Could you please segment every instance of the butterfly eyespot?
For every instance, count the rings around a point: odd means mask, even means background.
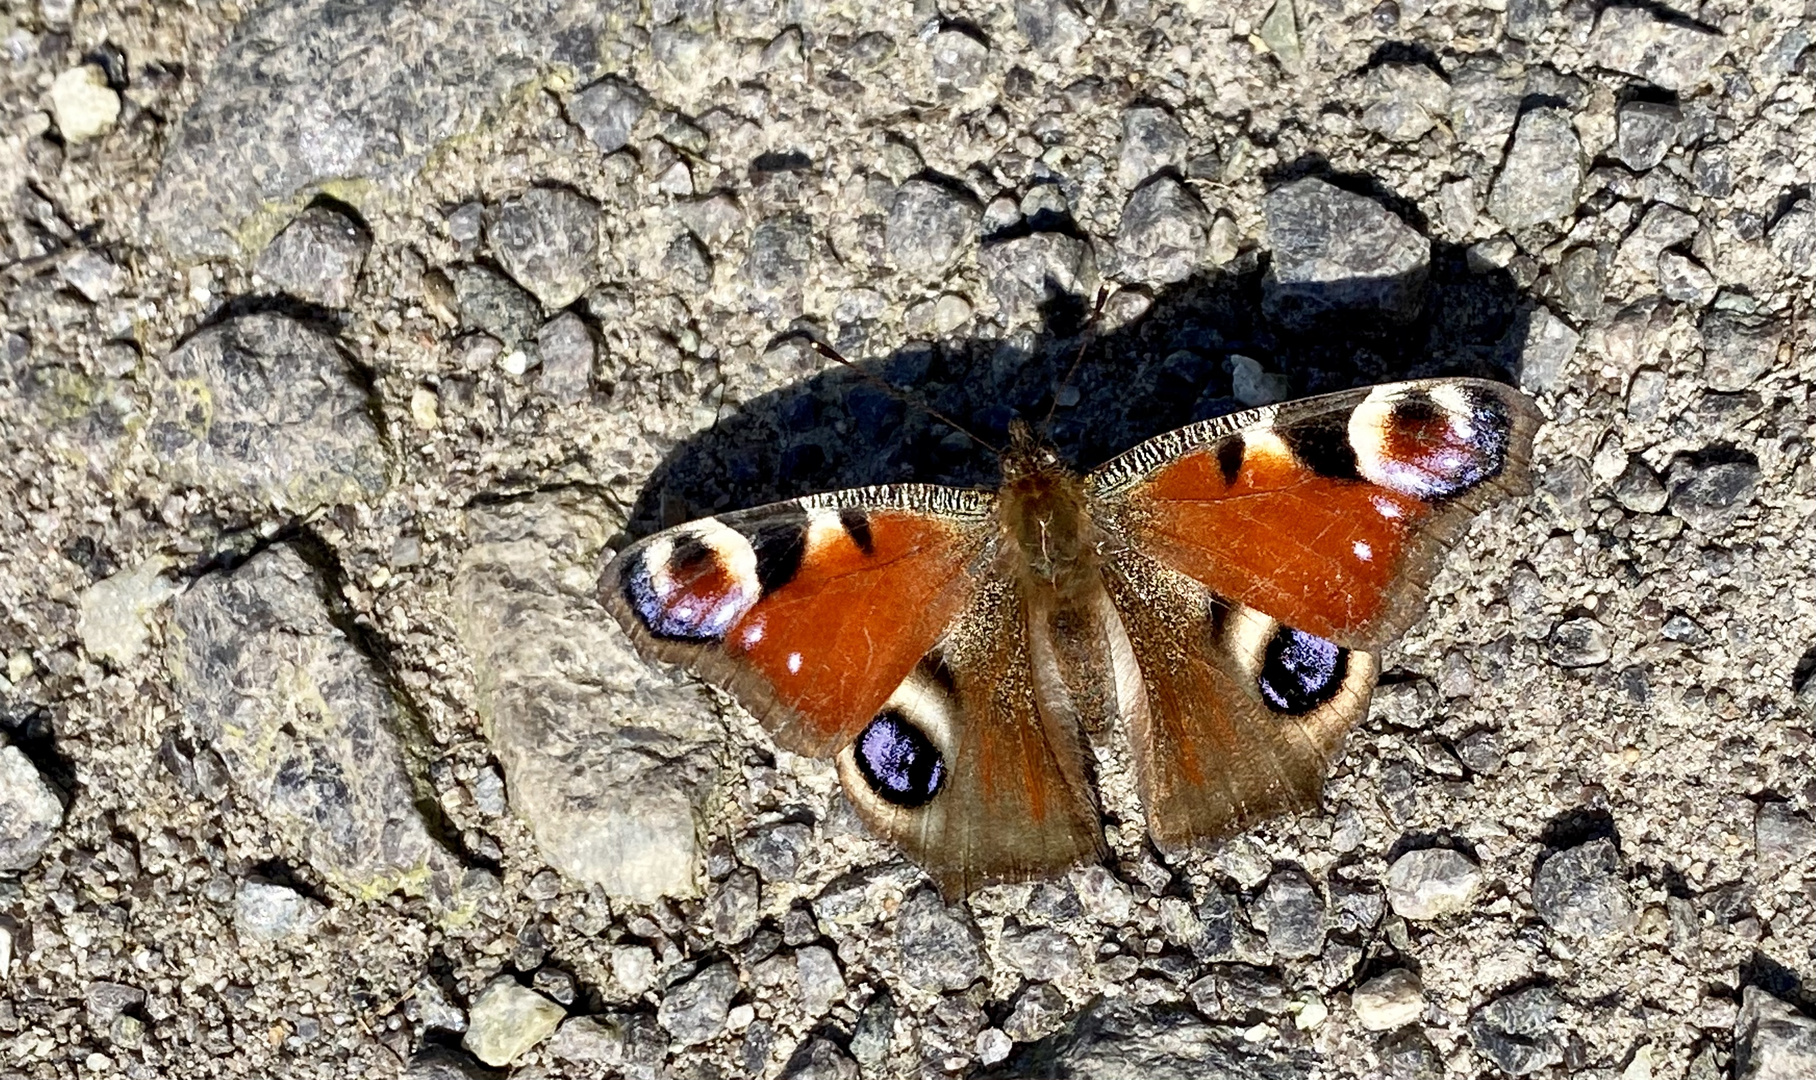
[[[1267,643],[1256,684],[1264,701],[1276,711],[1294,715],[1308,713],[1329,701],[1343,685],[1348,669],[1348,650],[1329,640],[1281,625]]]
[[[853,756],[858,770],[871,790],[883,800],[894,805],[909,808],[925,805],[942,789],[947,776],[943,756],[926,733],[895,709],[888,709],[875,717],[857,737]]]
[[[721,640],[757,599],[759,588],[750,546],[733,531],[710,519],[691,530],[659,538],[625,564],[621,580],[622,591],[637,619],[654,636],[671,640],[709,642]]]
[[[1351,433],[1364,476],[1380,485],[1430,503],[1453,498],[1499,475],[1506,463],[1513,436],[1514,419],[1505,402],[1488,391],[1474,387],[1452,385],[1400,393],[1366,401],[1353,415]]]

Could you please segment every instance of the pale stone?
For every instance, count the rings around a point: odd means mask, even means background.
[[[144,653],[150,638],[149,615],[177,591],[176,586],[162,575],[170,561],[159,556],[92,584],[81,595],[78,631],[90,656],[109,659],[124,665],[132,663]]]
[[[79,143],[99,136],[113,127],[121,110],[120,96],[107,85],[105,73],[98,65],[86,64],[61,72],[53,81],[49,91],[51,109],[59,131],[68,143]]]
[[[486,1064],[495,1067],[504,1067],[553,1034],[565,1016],[565,1011],[555,1002],[507,977],[494,979],[471,1006],[469,1027],[462,1041],[463,1047]]]

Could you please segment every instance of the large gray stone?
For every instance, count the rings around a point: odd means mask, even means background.
[[[511,808],[528,824],[545,860],[578,882],[596,883],[613,897],[646,904],[664,896],[698,896],[701,858],[695,807],[717,776],[712,747],[724,735],[700,689],[682,686],[642,661],[593,597],[599,560],[616,521],[600,502],[569,492],[471,510],[466,523],[470,545],[456,579],[458,633],[474,664],[478,708],[506,773]]]
[[[1539,865],[1532,882],[1533,905],[1542,919],[1563,935],[1591,941],[1616,937],[1632,931],[1638,917],[1630,894],[1619,873],[1619,854],[1612,841],[1604,838],[1555,853]]]
[[[1446,117],[1450,108],[1450,88],[1442,76],[1422,63],[1384,63],[1371,71],[1366,80],[1368,103],[1361,116],[1362,126],[1392,141],[1409,142],[1419,139]]]
[[[336,340],[282,315],[254,313],[201,330],[169,355],[151,376],[152,415],[144,438],[167,481],[199,487],[217,499],[244,500],[294,514],[374,497],[387,487],[389,462],[365,393]]]
[[[1735,1022],[1735,1044],[1733,1074],[1735,1080],[1803,1080],[1816,1075],[1816,1021],[1758,987],[1743,988],[1741,1008]]]
[[[17,747],[0,742],[0,873],[24,871],[36,864],[63,819],[63,805],[52,788],[42,778],[34,765]]]
[[[685,1048],[711,1039],[724,1028],[732,1001],[739,989],[739,979],[735,968],[729,962],[721,962],[711,966],[668,990],[658,1010],[658,1021],[672,1036],[677,1046]]]
[[[1094,250],[1088,240],[1062,233],[1039,232],[986,245],[979,253],[979,262],[1006,323],[1013,325],[1038,320],[1044,306],[1062,294],[1089,299],[1099,283]]]
[[[1551,987],[1538,986],[1520,990],[1486,1003],[1472,1016],[1468,1029],[1470,1040],[1478,1051],[1504,1073],[1515,1076],[1527,1075],[1563,1061],[1563,1047],[1557,1020],[1563,1001]]]
[[[1117,239],[1117,250],[1122,276],[1134,281],[1162,284],[1184,280],[1205,259],[1211,216],[1197,196],[1172,176],[1161,176],[1134,191],[1123,208]]]
[[[566,1014],[560,1005],[539,993],[521,985],[509,976],[500,976],[485,987],[471,1007],[469,1025],[462,1042],[463,1047],[487,1064],[496,1067],[506,1066],[554,1033]]]
[[[1776,363],[1784,330],[1783,325],[1775,320],[1717,309],[1703,317],[1700,329],[1704,358],[1703,377],[1708,386],[1718,391],[1733,392],[1753,389],[1760,378],[1769,372]]]
[[[327,580],[294,546],[278,544],[233,570],[206,574],[175,602],[169,661],[173,688],[190,729],[217,751],[248,807],[265,816],[273,831],[325,878],[360,896],[381,896],[397,890],[426,895],[443,908],[463,910],[485,885],[431,836],[418,809],[419,790],[403,763],[403,735],[410,724],[375,662],[352,642],[329,611]]]
[[[898,916],[898,939],[901,949],[904,975],[909,983],[927,990],[958,990],[969,986],[981,974],[984,960],[976,940],[976,930],[961,908],[949,907],[932,889],[921,889],[903,903]]]
[[[271,287],[302,300],[333,308],[349,306],[372,239],[364,227],[344,214],[324,206],[312,206],[292,220],[259,255],[254,268]]]
[[[1648,80],[1658,86],[1677,93],[1692,90],[1708,77],[1712,68],[1726,51],[1728,40],[1718,32],[1677,19],[1664,19],[1649,6],[1621,6],[1604,7],[1598,18],[1590,45],[1590,57],[1601,66]]]
[[[418,173],[438,145],[473,128],[510,93],[559,65],[588,78],[596,71],[602,16],[594,0],[444,0],[429,4],[390,0],[356,5],[330,0],[254,5],[212,62],[203,92],[176,127],[143,212],[150,235],[179,260],[232,255],[268,236],[313,192],[329,190],[368,214]]]
[[[513,279],[534,294],[544,307],[551,310],[567,307],[587,290],[597,277],[598,207],[592,200],[564,187],[534,187],[517,197],[505,200],[487,217],[486,234],[490,248]]]
[[[577,92],[568,100],[567,113],[602,153],[613,153],[629,145],[631,130],[651,105],[651,99],[641,88],[614,78],[606,78]]]
[[[1280,186],[1265,196],[1266,238],[1273,260],[1263,286],[1263,302],[1270,315],[1294,327],[1305,328],[1340,312],[1363,310],[1406,320],[1419,313],[1430,260],[1430,241],[1376,201],[1313,177]]]
[[[1581,145],[1568,113],[1560,108],[1545,107],[1531,110],[1520,119],[1512,143],[1489,195],[1488,212],[1506,228],[1517,230],[1544,223],[1555,222],[1574,213],[1585,172]]]
[[[910,179],[897,190],[885,227],[885,244],[896,267],[912,272],[941,272],[962,255],[966,247],[975,240],[982,213],[976,201],[961,191],[923,179]]]
[[[1181,123],[1165,108],[1153,105],[1142,105],[1129,108],[1122,116],[1122,140],[1118,148],[1117,181],[1123,188],[1134,189],[1163,169],[1183,167],[1188,151],[1188,137]]]

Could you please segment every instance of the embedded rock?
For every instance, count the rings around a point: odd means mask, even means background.
[[[934,890],[921,889],[903,903],[898,916],[898,939],[901,947],[904,975],[911,984],[929,990],[959,990],[971,985],[981,974],[983,957],[976,940],[976,929],[960,908],[948,907]]]
[[[200,330],[153,370],[152,417],[144,436],[167,481],[200,487],[218,498],[247,500],[292,514],[375,497],[388,486],[389,460],[364,391],[338,342],[315,329],[281,315],[253,313]]]
[[[1430,242],[1380,203],[1313,177],[1277,187],[1264,198],[1268,244],[1274,258],[1263,284],[1263,305],[1270,315],[1294,327],[1305,328],[1339,313],[1358,310],[1408,320],[1420,311],[1430,260]]]
[[[36,864],[65,815],[63,804],[29,759],[15,746],[0,741],[0,874],[27,870]]]
[[[377,665],[350,640],[330,611],[327,580],[290,544],[270,547],[234,569],[206,574],[175,602],[169,654],[174,688],[190,727],[219,754],[246,803],[264,815],[274,832],[327,879],[360,896],[379,896],[398,890],[427,896],[439,907],[456,911],[473,901],[485,882],[467,872],[430,834],[418,808],[416,786],[404,767],[403,740],[410,723]]]
[[[1535,108],[1520,118],[1512,143],[1488,198],[1489,213],[1507,229],[1517,230],[1561,220],[1574,213],[1585,174],[1582,148],[1569,114],[1560,108]]]
[[[255,263],[255,271],[277,290],[302,300],[332,308],[345,308],[350,302],[372,240],[361,224],[341,213],[323,206],[312,206],[286,225],[263,251]]]
[[[888,216],[885,231],[885,244],[896,266],[911,273],[942,271],[960,257],[966,246],[975,240],[983,212],[974,199],[950,187],[921,179],[912,179],[899,186]]]
[[[989,1077],[1061,1076],[1111,1080],[1306,1080],[1316,1073],[1318,1059],[1310,1051],[1260,1047],[1243,1041],[1240,1030],[1209,1024],[1189,1009],[1174,1005],[1142,1006],[1128,999],[1102,999],[1078,1017],[1068,1029],[1022,1049],[997,1072],[985,1073]]]
[[[1117,248],[1122,274],[1131,280],[1160,284],[1184,280],[1204,258],[1211,216],[1196,196],[1174,177],[1161,176],[1134,191],[1123,208],[1117,239]]]
[[[1740,1010],[1735,1022],[1733,1077],[1737,1080],[1802,1080],[1816,1074],[1816,1021],[1758,987],[1748,986],[1742,990]]]
[[[170,562],[159,555],[134,568],[120,571],[89,586],[81,595],[78,628],[84,646],[91,656],[102,657],[123,665],[132,663],[144,652],[150,641],[150,615],[179,590],[163,574]]]
[[[1691,91],[1704,81],[1727,48],[1727,39],[1712,28],[1693,23],[1688,19],[1660,17],[1663,10],[1644,6],[1610,6],[1601,10],[1590,44],[1590,55],[1601,66],[1648,80],[1660,88],[1681,93]]]
[[[1515,1076],[1530,1074],[1563,1061],[1563,1049],[1556,1023],[1562,1004],[1557,992],[1547,987],[1532,987],[1491,1001],[1477,1010],[1468,1027],[1469,1038],[1477,1050],[1503,1072]]]
[[[599,7],[590,0],[443,0],[437,3],[348,5],[332,0],[253,5],[225,48],[212,59],[202,93],[177,125],[142,213],[152,238],[182,261],[237,254],[249,236],[258,236],[272,207],[302,201],[313,191],[328,189],[365,203],[381,201],[416,176],[438,145],[471,129],[510,93],[556,65],[590,76],[598,67]]]
[[[713,965],[668,990],[658,1010],[658,1021],[672,1036],[677,1046],[684,1048],[709,1040],[724,1028],[732,1000],[738,992],[739,982],[736,970],[730,963],[721,962]]]
[[[1385,883],[1389,902],[1396,914],[1408,919],[1429,920],[1467,910],[1483,882],[1483,874],[1473,861],[1460,852],[1447,848],[1430,848],[1410,851],[1396,859],[1389,869]]]
[[[511,809],[526,822],[550,865],[578,881],[599,884],[609,896],[640,903],[700,893],[696,800],[709,790],[717,769],[712,746],[721,733],[698,689],[681,686],[643,661],[594,597],[598,567],[607,539],[618,525],[602,504],[570,492],[473,509],[467,517],[468,550],[457,574],[459,637],[474,661],[480,713],[506,775]]]
[[[545,309],[555,310],[573,303],[592,285],[598,273],[597,258],[599,207],[591,200],[565,187],[534,187],[515,198],[503,201],[487,219],[486,232],[487,242],[511,278],[535,295]]]
[[[1093,248],[1087,240],[1061,233],[1041,232],[988,244],[980,252],[979,261],[1003,315],[1010,324],[1033,322],[1041,315],[1043,305],[1064,295],[1088,298],[1097,288],[1098,274]]]
[[[508,975],[489,983],[472,1004],[468,1027],[461,1045],[480,1060],[493,1067],[507,1066],[554,1033],[566,1014],[561,1006],[535,991],[520,985]]]
[[[1553,854],[1540,865],[1532,881],[1533,904],[1541,918],[1563,935],[1591,941],[1630,933],[1638,919],[1631,896],[1619,876],[1619,856],[1612,841],[1604,838]]]

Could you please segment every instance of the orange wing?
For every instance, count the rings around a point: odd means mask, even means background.
[[[993,498],[986,493],[918,485],[899,485],[834,493],[696,521],[651,536],[622,551],[601,577],[600,598],[644,653],[685,666],[730,692],[768,727],[781,747],[806,755],[829,756],[845,746],[876,713],[969,602],[977,586],[971,567],[989,544]]]
[[[1446,379],[1396,384],[1317,398],[1205,422],[1158,437],[1105,464],[1089,478],[1104,526],[1132,549],[1153,556],[1229,601],[1254,608],[1296,629],[1358,649],[1375,649],[1397,637],[1422,613],[1426,588],[1441,556],[1477,512],[1500,497],[1529,490],[1528,461],[1540,416],[1530,401],[1509,386],[1478,380]]]

